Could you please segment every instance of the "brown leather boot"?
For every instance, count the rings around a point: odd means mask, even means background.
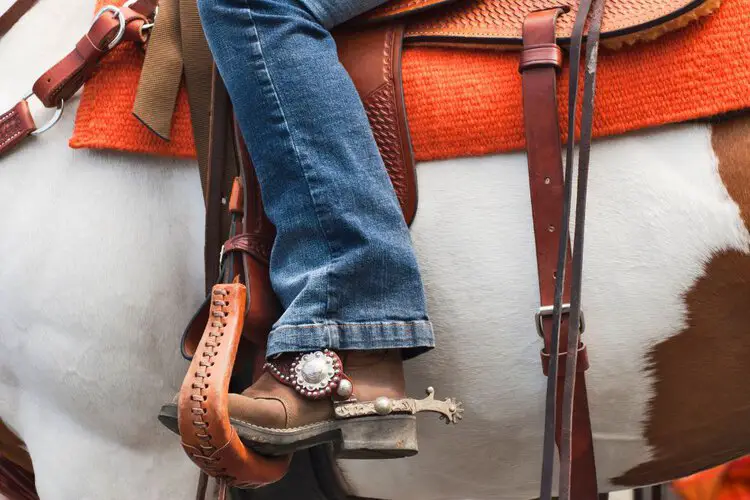
[[[395,458],[417,454],[416,420],[406,406],[403,364],[399,351],[342,351],[341,356],[327,350],[313,353],[284,355],[266,364],[264,373],[258,381],[240,395],[229,394],[229,412],[232,423],[243,442],[262,454],[280,455],[323,443],[333,443],[342,458]]]

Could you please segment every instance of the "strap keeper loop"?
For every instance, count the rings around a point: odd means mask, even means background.
[[[519,67],[519,72],[523,73],[525,70],[540,67],[553,67],[558,71],[562,68],[563,56],[562,51],[557,44],[541,44],[529,46],[522,51]]]
[[[590,367],[587,351],[586,344],[579,342],[576,372],[585,372]],[[560,378],[564,378],[565,374],[565,365],[567,361],[567,352],[559,352],[558,357],[558,373]],[[551,356],[543,348],[540,353],[542,364],[543,372],[545,376],[549,375],[550,360]]]

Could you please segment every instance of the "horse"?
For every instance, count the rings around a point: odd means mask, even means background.
[[[159,406],[174,396],[187,365],[178,355],[179,334],[203,298],[203,208],[197,166],[193,161],[109,152],[70,150],[67,146],[77,102],[67,103],[67,120],[0,160],[0,337],[0,416],[27,444],[34,463],[38,491],[43,499],[132,498],[182,498],[195,491],[195,472],[172,435],[156,422]],[[750,120],[740,115],[723,120],[682,123],[595,141],[592,151],[584,303],[589,358],[588,387],[600,490],[604,492],[664,482],[741,456],[750,450],[750,429],[731,424],[750,418],[750,389],[745,382],[750,368],[750,336],[742,313],[750,295],[750,200],[745,187],[750,181]],[[407,364],[408,389],[414,395],[433,385],[437,395],[458,395],[466,408],[462,423],[452,429],[431,418],[419,418],[421,447],[418,456],[398,461],[338,461],[352,495],[371,498],[436,500],[533,499],[538,493],[545,381],[541,371],[534,315],[539,306],[526,159],[523,152],[428,161],[418,164],[419,210],[411,228],[439,347]],[[58,48],[73,44],[90,23],[91,1],[76,0],[65,5],[39,4],[0,42],[0,61],[12,76],[0,82],[0,106],[11,106],[39,74],[60,57]]]

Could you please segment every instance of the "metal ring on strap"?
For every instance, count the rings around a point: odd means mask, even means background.
[[[38,128],[31,132],[31,135],[37,136],[45,132],[51,128],[59,121],[63,114],[64,110],[64,100],[61,99],[52,118],[42,126]],[[35,95],[33,91],[23,97],[23,101],[28,101],[31,97]]]
[[[119,25],[118,31],[114,39],[108,44],[108,50],[113,49],[123,38],[126,27],[126,22],[124,14],[120,8],[112,5],[107,5],[100,9],[95,16],[92,22],[92,27],[103,14],[110,12],[116,15],[118,19]]]

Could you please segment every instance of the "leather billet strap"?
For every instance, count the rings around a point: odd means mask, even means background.
[[[148,37],[148,30],[143,28],[153,21],[157,0],[137,0],[120,7],[109,6],[102,9],[97,15],[88,31],[78,42],[71,52],[36,80],[32,88],[32,92],[9,111],[1,115],[4,119],[0,129],[0,156],[18,144],[36,130],[25,100],[34,95],[48,108],[57,107],[61,113],[63,103],[71,98],[92,75],[99,60],[118,44],[125,40],[144,44]],[[10,24],[12,19],[23,14],[23,8],[30,8],[31,4],[17,4],[22,7],[12,6],[19,10],[5,21],[5,13],[2,22]]]
[[[555,441],[560,444],[563,437],[559,420],[555,418],[562,410],[565,371],[560,369],[561,360],[567,359],[567,353],[559,354],[560,345],[567,346],[570,318],[568,310],[552,314],[550,308],[556,301],[555,293],[559,274],[558,262],[560,242],[564,245],[564,261],[563,273],[570,274],[572,267],[567,236],[567,224],[563,224],[565,194],[557,99],[556,77],[562,62],[562,53],[556,42],[555,31],[557,18],[563,12],[560,8],[531,13],[524,22],[524,51],[521,58],[524,115],[532,210],[537,259],[541,308],[538,320],[545,347],[542,353],[544,371],[549,377],[545,411],[546,415],[541,498],[547,498],[551,494]],[[574,411],[577,418],[573,437],[577,452],[572,463],[576,500],[597,500],[597,495],[593,448],[584,377],[584,372],[588,365],[584,345],[580,342],[578,347],[582,352],[575,373],[577,388]],[[561,301],[568,304],[571,298],[571,287],[560,287]],[[578,328],[574,328],[573,333],[576,340]]]

